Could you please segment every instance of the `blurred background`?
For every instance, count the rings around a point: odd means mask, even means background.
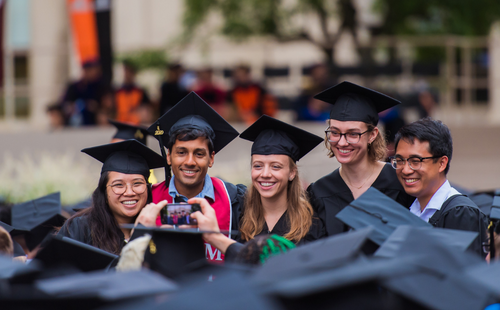
[[[311,97],[320,91],[345,80],[378,90],[401,100],[403,104],[381,116],[381,125],[390,142],[401,125],[429,115],[446,123],[452,131],[455,149],[449,177],[452,182],[471,190],[486,190],[500,187],[498,156],[500,142],[500,0],[142,0],[0,0],[0,40],[1,44],[0,83],[0,195],[12,202],[29,200],[57,190],[61,190],[63,203],[74,203],[86,198],[97,184],[100,166],[79,152],[82,148],[109,142],[115,130],[106,121],[110,119],[148,126],[190,91],[195,91],[241,132],[262,114],[268,114],[322,136],[329,109],[328,105]],[[210,174],[220,176],[234,183],[249,181],[250,143],[237,139],[219,154]],[[339,166],[335,159],[327,159],[325,147],[320,146],[298,163],[305,182],[310,183]],[[158,151],[157,143],[150,137],[149,146]],[[158,170],[158,179],[163,180],[162,171]]]

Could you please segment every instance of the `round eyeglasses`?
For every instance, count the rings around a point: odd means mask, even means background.
[[[127,189],[127,185],[131,187],[133,192],[137,194],[143,194],[146,190],[148,185],[144,182],[135,182],[131,184],[125,183],[117,183],[110,185],[106,185],[110,187],[111,187],[112,191],[117,195],[121,195],[125,193]]]
[[[359,142],[362,135],[370,131],[368,129],[367,131],[360,133],[354,132],[342,133],[338,132],[340,131],[326,129],[325,132],[327,140],[332,143],[336,143],[340,141],[342,137],[343,136],[344,136],[347,143],[351,144],[355,144]]]
[[[410,168],[415,171],[421,168],[423,160],[430,159],[434,159],[442,157],[443,156],[422,157],[414,156],[406,159],[401,157],[391,157],[390,160],[391,164],[393,168],[398,170],[403,168],[406,164],[407,161],[408,163]]]

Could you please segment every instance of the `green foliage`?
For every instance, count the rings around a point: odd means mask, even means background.
[[[293,22],[295,17],[301,14],[312,13],[327,12],[327,4],[333,1],[319,0],[298,0],[293,2],[277,0],[185,0],[185,9],[183,22],[186,36],[192,38],[197,29],[201,28],[207,20],[208,16],[212,13],[218,14],[221,25],[218,31],[229,38],[236,40],[244,40],[251,36],[263,36],[268,35],[287,40],[296,39],[303,39],[302,35],[304,31],[301,27],[297,27]]]
[[[385,21],[382,29],[382,33],[387,34],[404,34],[417,35],[448,34],[470,36],[478,36],[487,35],[493,22],[500,19],[500,1],[496,0],[383,0],[377,0],[375,8],[385,16]]]
[[[168,63],[168,59],[165,50],[157,49],[153,49],[149,50],[144,50],[136,52],[131,53],[127,53],[123,55],[116,57],[116,61],[120,62],[124,62],[131,65],[136,68],[138,72],[144,70],[149,69],[153,69],[164,70],[164,69]]]

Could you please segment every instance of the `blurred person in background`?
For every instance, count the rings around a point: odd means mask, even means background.
[[[49,117],[49,121],[50,129],[56,131],[54,130],[59,130],[64,128],[66,124],[64,115],[62,107],[59,104],[55,103],[57,104],[52,104],[48,106],[46,110],[47,114]]]
[[[228,94],[228,100],[236,110],[236,119],[249,125],[253,123],[261,116],[265,114],[274,117],[276,114],[278,107],[277,103],[274,97],[267,92],[261,85],[251,80],[251,71],[249,66],[245,65],[238,65],[233,72],[233,88]]]
[[[178,102],[188,94],[188,92],[184,86],[182,86],[180,80],[184,73],[184,69],[181,64],[175,63],[171,63],[167,69],[166,80],[162,83],[160,92],[160,96],[159,115],[163,115],[165,113]]]
[[[197,79],[195,84],[192,89],[219,114],[224,118],[228,117],[227,116],[227,106],[225,101],[226,93],[223,88],[216,84],[213,80],[213,68],[203,68],[197,71]]]
[[[122,85],[115,93],[116,121],[138,125],[146,122],[142,118],[146,117],[141,112],[141,110],[147,109],[151,110],[151,102],[147,93],[144,89],[137,86],[135,81],[137,70],[136,66],[129,61],[123,61],[124,77],[124,81]],[[151,121],[151,116],[148,120]]]
[[[311,66],[309,76],[301,93],[296,100],[295,104],[297,115],[297,120],[302,121],[326,121],[329,117],[330,105],[323,101],[315,99],[314,95],[327,88],[333,85],[326,65],[321,63]]]
[[[112,109],[112,104],[111,89],[106,83],[102,81],[102,74],[100,64],[98,60],[90,60],[83,63],[82,68],[82,76],[80,80],[69,84],[63,96],[61,105],[65,118],[65,123],[71,126],[80,126],[102,124],[107,124],[107,118],[102,117],[103,114],[109,114]]]

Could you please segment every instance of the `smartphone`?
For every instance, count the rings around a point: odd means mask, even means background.
[[[161,220],[162,224],[175,225],[173,226],[188,225],[197,225],[197,221],[190,216],[192,212],[200,211],[201,213],[201,208],[199,204],[174,203],[171,203],[162,208],[160,212]]]

